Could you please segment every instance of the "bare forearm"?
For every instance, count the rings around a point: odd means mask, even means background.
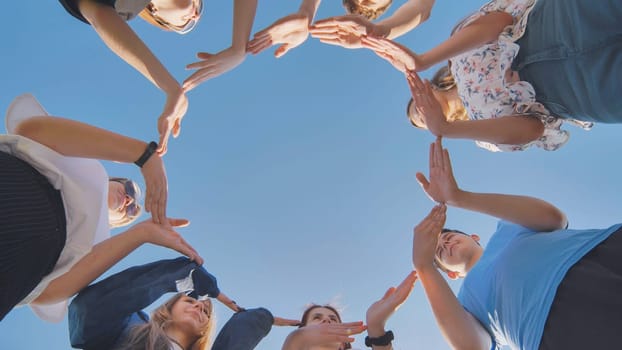
[[[144,151],[147,143],[77,121],[56,117],[34,117],[20,123],[16,128],[15,133],[30,139],[46,146],[65,156],[80,157],[115,161],[129,163],[136,161]]]
[[[114,8],[96,3],[88,0],[83,0],[79,2],[80,11],[93,27],[100,37],[109,48],[122,59],[132,66],[159,88],[168,94],[180,91],[181,89],[180,85],[144,43],[129,26],[116,12]]]
[[[434,0],[410,0],[400,7],[389,17],[376,23],[376,25],[385,27],[389,29],[389,34],[386,38],[394,39],[406,33],[415,28],[429,18],[432,8],[434,4]]]
[[[321,0],[303,0],[299,8],[299,13],[305,15],[308,19],[310,24],[312,22],[319,7]]]
[[[478,193],[459,190],[456,194],[447,204],[464,209],[483,213],[524,226],[538,232],[546,232],[564,228],[567,222],[564,213],[559,209],[553,205],[545,201],[533,197],[491,193]]]
[[[492,344],[488,334],[473,316],[472,316],[464,309],[455,296],[447,283],[440,273],[431,263],[426,267],[416,267],[417,273],[425,291],[438,325],[444,337],[453,349],[466,349],[489,350]]]
[[[131,228],[129,230],[114,236],[94,246],[92,250],[75,264],[68,272],[52,281],[40,296],[36,299],[34,303],[38,303],[45,304],[58,302],[66,299],[74,295],[87,286],[118,262],[144,243],[146,242],[138,230],[139,229]]]
[[[448,138],[455,138],[468,139],[488,142],[496,144],[502,144],[519,145],[528,143],[541,137],[544,131],[544,125],[540,120],[534,117],[516,116],[499,117],[501,118],[461,121],[455,121],[446,124],[445,128],[441,131],[442,135],[436,135]]]
[[[505,27],[513,23],[513,18],[508,13],[502,12],[491,12],[479,18],[453,35],[447,40],[425,53],[420,55],[424,67],[429,67],[433,65],[447,60],[455,56],[481,46],[487,43],[497,40],[499,35]]]
[[[252,28],[257,6],[257,0],[235,0],[234,4],[234,8],[232,46],[233,49],[245,52],[248,41]]]

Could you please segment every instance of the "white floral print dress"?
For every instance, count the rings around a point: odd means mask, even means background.
[[[593,123],[555,117],[540,103],[536,101],[534,88],[527,81],[512,81],[505,76],[520,48],[515,42],[524,34],[528,16],[536,0],[494,0],[481,7],[479,11],[466,18],[457,26],[456,32],[484,14],[495,11],[507,12],[514,17],[514,24],[505,28],[497,41],[461,54],[451,59],[451,71],[456,81],[459,95],[471,120],[496,118],[513,115],[528,115],[540,119],[544,124],[545,129],[543,135],[538,139],[523,145],[495,144],[476,140],[477,145],[491,151],[521,151],[533,145],[551,151],[557,149],[567,142],[570,133],[561,129],[563,122],[570,122],[587,130],[591,128]]]

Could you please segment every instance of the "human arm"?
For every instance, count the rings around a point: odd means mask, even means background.
[[[297,12],[281,18],[262,30],[254,34],[253,38],[248,44],[247,51],[253,54],[257,54],[274,45],[280,44],[273,55],[278,58],[282,56],[290,50],[302,44],[307,38],[309,34],[309,26],[315,16],[321,0],[303,0],[299,9]]]
[[[428,130],[436,136],[451,138],[469,139],[488,142],[496,144],[508,144],[515,145],[528,143],[541,137],[544,132],[544,125],[541,120],[535,117],[522,115],[512,115],[489,119],[448,121],[428,81],[422,82],[417,73],[409,70],[406,75],[417,112],[422,116]]]
[[[446,206],[441,204],[434,207],[431,211],[414,229],[412,255],[413,263],[418,276],[422,284],[438,325],[444,337],[453,349],[471,349],[486,350],[490,349],[492,344],[490,336],[478,321],[462,307],[449,286],[434,264],[435,254],[440,233],[445,224],[446,216]]]
[[[404,302],[408,297],[414,288],[414,284],[417,279],[417,275],[415,271],[411,271],[397,288],[393,287],[389,288],[383,297],[370,306],[366,313],[367,333],[370,338],[376,338],[381,337],[386,334],[385,326],[388,319]],[[392,350],[392,345],[390,344],[385,346],[375,345],[371,346],[375,350]]]
[[[49,304],[68,299],[87,286],[118,262],[143,244],[150,243],[175,250],[187,256],[201,265],[203,261],[199,254],[171,227],[182,227],[187,225],[188,221],[184,219],[169,219],[170,227],[156,224],[149,220],[144,221],[123,232],[101,242],[94,246],[91,251],[79,260],[68,272],[53,280],[33,303],[38,304]]]
[[[14,133],[28,138],[50,148],[59,153],[66,156],[88,158],[130,163],[135,161],[144,153],[148,143],[76,121],[58,117],[49,117],[33,117],[19,123],[15,128]],[[141,168],[141,172],[145,180],[146,188],[145,206],[147,211],[152,213],[153,220],[157,223],[166,223],[167,183],[166,173],[162,159],[156,155],[152,155]]]
[[[181,121],[187,111],[188,103],[184,92],[180,85],[125,21],[118,15],[113,7],[101,4],[91,0],[81,0],[78,4],[81,13],[93,27],[102,40],[114,53],[133,67],[165,93],[167,97],[163,111],[158,120],[158,130],[160,135],[159,144],[159,153],[166,153],[168,139],[171,133],[176,137],[180,131]]]
[[[320,20],[314,23],[310,31],[311,35],[324,43],[341,46],[345,48],[362,48],[361,38],[369,36],[392,39],[396,38],[415,28],[429,17],[434,0],[409,0],[395,11],[390,17],[375,23],[362,16],[352,14],[332,17]]]
[[[352,322],[348,323],[325,323],[314,325],[306,326],[298,329],[289,334],[283,345],[282,350],[306,350],[311,349],[316,346],[339,343],[348,343],[354,341],[353,335],[362,333],[366,328],[362,322]]]
[[[525,196],[491,193],[481,193],[465,191],[459,188],[454,176],[448,151],[442,147],[441,138],[437,139],[430,147],[429,164],[429,180],[421,173],[416,174],[417,179],[428,196],[435,201],[456,207],[486,214],[524,226],[538,232],[546,232],[564,228],[568,224],[563,212],[548,202],[533,197]]]
[[[81,290],[70,304],[68,322],[71,343],[75,348],[88,349],[94,346],[103,347],[107,344],[111,349],[132,317],[167,293],[174,292],[184,292],[187,285],[178,281],[186,281],[189,275],[197,288],[217,289],[215,279],[209,279],[210,287],[196,280],[199,265],[185,257],[173,259],[161,260],[150,263],[131,267],[106,278]]]
[[[254,19],[257,5],[257,0],[235,0],[234,4],[233,27],[232,42],[231,46],[215,54],[203,52],[198,53],[197,56],[201,61],[190,64],[185,67],[196,71],[183,81],[183,87],[185,91],[190,91],[203,82],[209,79],[214,78],[231,70],[238,66],[244,61],[246,54],[246,49]]]
[[[388,61],[397,69],[405,73],[410,70],[419,71],[425,70],[436,64],[497,39],[499,35],[506,26],[513,23],[513,17],[507,13],[503,12],[490,12],[480,17],[453,35],[448,39],[430,50],[422,54],[416,54],[405,47],[386,38],[368,37],[361,38],[361,42],[363,46],[372,50],[378,55]]]

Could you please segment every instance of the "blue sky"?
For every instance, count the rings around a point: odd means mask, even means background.
[[[327,46],[312,39],[277,61],[269,51],[249,58],[236,70],[203,84],[188,95],[190,104],[179,139],[171,140],[165,160],[169,181],[169,214],[190,219],[192,224],[181,231],[205,258],[205,267],[218,277],[221,289],[245,307],[264,306],[280,317],[299,318],[306,303],[336,301],[344,307],[343,320],[363,320],[367,307],[411,270],[412,229],[433,205],[415,182],[415,172],[427,170],[428,144],[434,140],[430,134],[410,127],[404,113],[409,94],[404,77],[370,52]],[[5,110],[15,95],[31,91],[51,114],[76,119],[144,140],[157,139],[155,123],[164,103],[164,95],[106,48],[91,28],[69,16],[57,1],[7,1],[3,21],[0,90],[0,109]],[[567,213],[572,228],[605,227],[620,221],[620,126],[598,125],[589,133],[569,125],[571,141],[555,153],[533,148],[521,153],[490,153],[465,140],[447,140],[459,185],[468,190],[534,195],[554,203]],[[230,45],[232,1],[206,1],[203,19],[194,32],[184,36],[163,32],[135,19],[131,24],[179,81],[189,74],[183,67],[192,62],[197,51],[215,52]],[[395,349],[447,349],[421,287],[418,283],[412,296],[387,324],[396,333]],[[7,349],[43,348],[52,350],[69,348],[67,323],[48,324],[36,318],[27,307],[13,310],[0,325],[0,338]],[[454,23],[481,5],[482,1],[438,1],[429,21],[398,40],[420,53],[447,37]],[[447,225],[480,234],[486,243],[495,226],[495,218],[449,208]],[[254,32],[297,9],[298,1],[268,1],[259,3]],[[178,255],[159,247],[143,246],[112,269],[113,273],[129,266]],[[278,349],[290,328],[275,328],[256,349],[263,350]],[[135,166],[106,163],[110,174],[141,178]],[[343,13],[340,0],[322,3],[316,19]],[[229,318],[231,312],[218,306],[219,327]],[[364,348],[361,335],[355,347]],[[460,281],[450,284],[457,291]],[[431,77],[432,70],[421,75]]]

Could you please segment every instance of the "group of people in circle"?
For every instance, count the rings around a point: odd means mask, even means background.
[[[622,101],[619,97],[622,73],[622,4],[615,0],[492,0],[457,24],[448,39],[421,55],[393,40],[429,18],[434,0],[408,0],[384,20],[373,22],[390,7],[392,0],[342,0],[348,14],[314,21],[320,0],[303,0],[298,12],[282,17],[250,38],[257,0],[234,0],[234,26],[231,46],[215,54],[198,53],[199,61],[186,67],[196,71],[179,84],[125,21],[138,16],[155,26],[184,35],[198,24],[205,4],[200,0],[59,0],[71,15],[92,26],[109,48],[167,94],[157,125],[160,140],[148,143],[73,120],[50,116],[32,94],[16,97],[6,114],[7,134],[0,135],[0,320],[16,306],[28,304],[43,320],[60,321],[68,311],[71,346],[80,349],[165,349],[170,350],[253,349],[273,326],[298,326],[283,343],[283,350],[350,349],[353,335],[367,332],[365,345],[377,350],[391,349],[394,335],[384,327],[391,314],[407,299],[417,279],[421,282],[443,335],[453,349],[492,349],[506,344],[515,349],[586,349],[621,344],[622,304],[616,301],[622,290],[622,223],[604,229],[572,230],[563,212],[548,202],[528,196],[470,192],[458,187],[443,138],[470,139],[489,151],[518,151],[534,145],[553,152],[569,140],[569,132],[561,128],[565,122],[589,129],[596,123],[622,123]],[[216,278],[203,267],[203,258],[174,229],[188,224],[188,220],[167,217],[167,180],[163,161],[170,135],[178,136],[188,106],[187,91],[242,64],[248,53],[257,54],[277,44],[276,58],[302,44],[310,35],[330,45],[371,50],[403,73],[413,95],[405,110],[412,124],[437,136],[429,151],[429,172],[416,174],[423,191],[437,204],[414,229],[412,255],[414,270],[368,309],[365,322],[343,322],[337,310],[329,305],[312,305],[298,321],[277,317],[265,308],[245,309],[219,290]],[[447,205],[487,214],[501,219],[485,250],[479,243],[479,237],[444,227]],[[91,284],[117,262],[147,242],[178,251],[186,256],[133,267]],[[145,209],[152,217],[110,237],[110,228],[131,225],[141,214],[138,185],[130,179],[109,177],[99,160],[137,164],[145,180]],[[213,341],[213,298],[235,312]],[[176,294],[149,316],[142,310],[167,293]],[[430,82],[422,80],[417,73],[446,61]],[[443,276],[465,279],[457,297]]]

